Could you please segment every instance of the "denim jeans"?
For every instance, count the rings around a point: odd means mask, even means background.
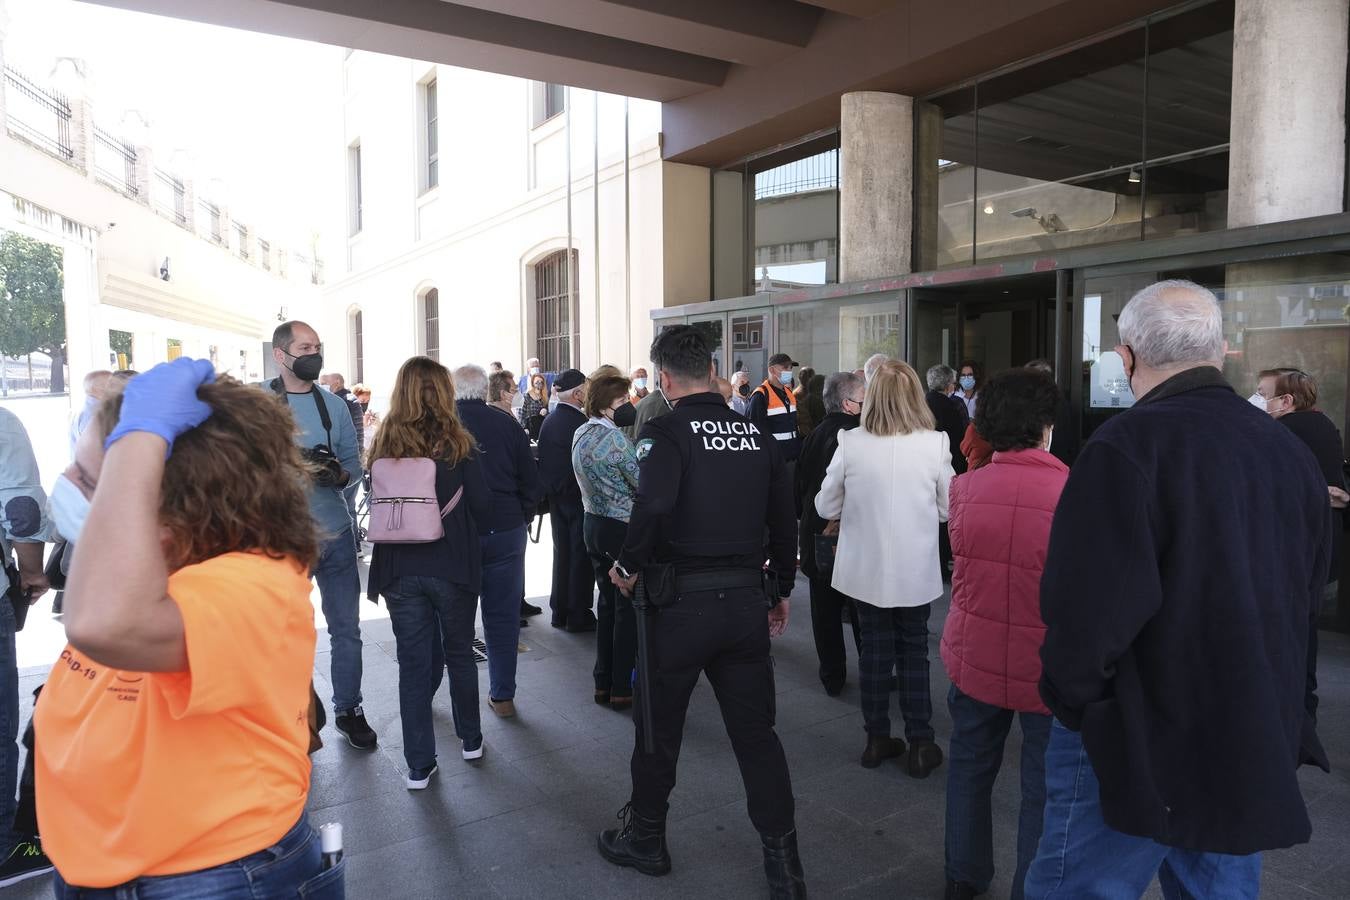
[[[284,898],[305,898],[309,900],[344,900],[345,859],[329,870],[323,868],[318,832],[303,818],[273,846],[230,863],[194,872],[165,876],[143,877],[119,886],[93,889],[67,885],[58,873],[53,880],[55,900],[280,900]]]
[[[0,861],[7,859],[13,848],[16,837],[13,831],[19,773],[18,760],[19,707],[17,661],[14,614],[8,598],[0,597],[0,741],[4,742],[0,750],[0,855]]]
[[[1257,898],[1260,886],[1261,854],[1239,856],[1183,850],[1162,845],[1150,839],[1116,832],[1104,822],[1100,800],[1100,787],[1079,735],[1056,720],[1053,724],[1046,756],[1047,798],[1041,842],[1025,879],[1025,896],[1028,900],[1093,898],[1100,900],[1134,900],[1143,895],[1157,874],[1164,897],[1173,900],[1185,898]]]
[[[465,587],[440,578],[425,576],[400,576],[384,594],[395,636],[399,674],[399,700],[405,759],[410,769],[428,768],[436,761],[436,746],[432,714],[432,700],[444,673],[448,667],[453,718],[458,738],[472,744],[481,737],[477,670],[472,647],[478,596]]]
[[[949,747],[945,842],[946,878],[971,885],[980,893],[987,892],[994,875],[993,851],[992,790],[1001,766],[1005,742],[1015,716],[1020,719],[1023,737],[1021,756],[1021,798],[1017,844],[1017,867],[1013,877],[1012,900],[1022,900],[1025,874],[1036,853],[1041,834],[1045,802],[1045,756],[1052,719],[1051,715],[1012,710],[979,702],[952,685],[947,700],[953,724]]]
[[[479,538],[482,562],[481,609],[488,660],[489,696],[496,700],[514,699],[516,690],[515,682],[520,626],[520,608],[524,595],[524,560],[528,535],[526,525],[514,529],[483,535]]]
[[[360,585],[355,548],[351,531],[345,530],[322,544],[319,560],[311,573],[316,581],[321,594],[322,607],[330,639],[332,700],[335,711],[347,711],[361,704],[362,654],[359,613]]]
[[[905,725],[905,736],[910,742],[934,739],[928,651],[928,622],[931,611],[931,603],[913,607],[882,608],[858,600],[855,607],[860,619],[861,643],[859,662],[861,702],[866,734],[890,737],[889,696],[893,684],[898,686],[899,702]]]
[[[609,571],[620,552],[627,534],[627,523],[620,520],[585,513],[583,530],[589,558],[594,570],[599,599],[597,603],[597,653],[593,673],[595,690],[610,692],[611,697],[632,697],[633,673],[636,655],[636,618],[631,599],[621,593],[609,578]]]

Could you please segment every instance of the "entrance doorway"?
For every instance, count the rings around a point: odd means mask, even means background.
[[[986,376],[1040,358],[1055,362],[1057,278],[1054,272],[941,287],[911,289],[911,326],[908,358],[922,378],[929,367],[943,363],[957,370],[965,361],[975,361]]]

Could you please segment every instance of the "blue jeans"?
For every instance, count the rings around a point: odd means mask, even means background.
[[[273,846],[230,863],[190,873],[139,878],[119,886],[93,889],[70,886],[57,873],[53,880],[54,896],[59,900],[242,900],[278,900],[297,897],[309,900],[344,900],[345,859],[329,870],[323,868],[318,832],[303,818]]]
[[[1055,720],[1053,724],[1046,759],[1047,801],[1042,839],[1025,881],[1025,897],[1109,900],[1133,900],[1143,895],[1157,874],[1164,896],[1170,900],[1186,898],[1257,898],[1260,886],[1261,854],[1241,856],[1183,850],[1113,830],[1103,821],[1099,783],[1079,735]]]
[[[518,646],[520,630],[520,607],[524,597],[524,560],[528,536],[526,525],[517,528],[480,536],[482,564],[481,604],[485,643],[487,648],[490,697],[497,700],[513,699],[515,695]]]
[[[992,790],[1001,765],[1006,739],[1015,716],[1020,719],[1023,736],[1021,755],[1021,798],[1017,845],[1017,866],[1013,879],[1011,900],[1022,900],[1025,874],[1036,852],[1041,835],[1045,800],[1045,756],[1052,716],[1011,710],[977,701],[952,685],[947,698],[953,726],[949,747],[945,841],[946,877],[951,881],[968,883],[979,893],[987,892],[994,875],[992,836]]]
[[[17,806],[16,797],[19,774],[18,759],[19,707],[17,662],[14,613],[8,599],[0,595],[0,741],[4,742],[0,750],[0,855],[0,861],[7,859],[13,848],[16,837],[13,833],[14,818]]]
[[[359,613],[360,585],[355,548],[351,531],[348,529],[328,540],[322,546],[319,559],[312,572],[321,594],[322,607],[330,639],[331,661],[332,702],[336,711],[343,712],[361,705],[362,653]]]
[[[399,675],[399,700],[405,759],[410,769],[425,769],[436,761],[436,746],[432,714],[432,700],[448,667],[453,718],[458,737],[469,744],[481,739],[477,670],[472,647],[478,596],[463,586],[439,578],[424,576],[401,576],[383,593],[395,635]]]

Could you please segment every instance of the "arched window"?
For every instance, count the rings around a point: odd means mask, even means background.
[[[423,296],[421,306],[421,313],[423,336],[423,351],[429,358],[439,361],[440,328],[439,323],[439,294],[437,288],[430,288]]]
[[[348,315],[349,331],[349,344],[351,355],[351,370],[354,374],[354,383],[364,382],[364,353],[363,314],[361,308],[357,307],[351,310]]]
[[[539,261],[534,267],[534,285],[536,353],[545,371],[557,372],[573,366],[579,334],[576,305],[572,300],[576,286],[574,282],[577,252],[572,253],[572,279],[570,281],[567,250],[560,250]]]

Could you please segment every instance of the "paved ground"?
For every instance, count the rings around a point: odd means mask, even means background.
[[[486,672],[479,678],[487,756],[474,765],[461,761],[444,688],[435,703],[441,771],[427,792],[410,793],[404,789],[393,638],[386,618],[365,621],[365,707],[382,745],[375,753],[360,753],[338,742],[330,726],[323,734],[328,745],[314,757],[311,819],[344,823],[349,858],[348,898],[394,900],[409,898],[735,898],[763,896],[758,840],[746,816],[741,781],[710,689],[702,682],[693,699],[669,820],[674,873],[658,880],[608,866],[594,851],[595,832],[611,823],[628,796],[628,760],[633,741],[632,719],[591,702],[593,635],[570,635],[549,628],[545,616],[523,631],[516,720],[497,720],[486,707]],[[924,782],[910,779],[895,764],[868,771],[857,764],[864,740],[853,681],[839,698],[828,698],[817,684],[803,582],[799,582],[789,634],[776,643],[779,731],[790,760],[805,869],[813,897],[940,898],[946,767]],[[1315,827],[1311,844],[1266,855],[1263,896],[1275,898],[1350,897],[1350,639],[1327,634],[1322,645],[1323,739],[1332,757],[1334,775],[1303,770],[1302,781]],[[1007,896],[1015,840],[1017,739],[1011,739],[995,798],[998,877],[989,897]],[[940,604],[931,641],[936,727],[944,748],[950,727],[943,700],[948,684],[936,653],[945,604]],[[528,591],[540,594],[547,582],[548,553],[531,546]],[[0,892],[14,898],[51,896],[46,878]],[[315,682],[326,696],[328,657],[322,637]],[[45,669],[25,672],[24,693],[43,680]]]

